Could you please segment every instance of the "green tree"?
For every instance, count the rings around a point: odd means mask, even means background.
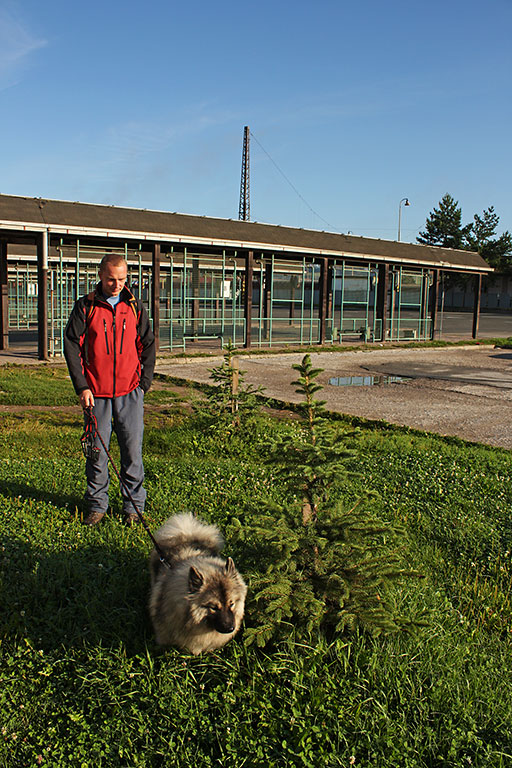
[[[497,238],[496,234],[499,223],[499,216],[495,213],[494,206],[483,211],[482,216],[475,214],[474,219],[466,239],[468,249],[478,252],[487,262],[490,266],[502,272],[512,271],[512,234],[506,231]]]
[[[475,214],[471,223],[462,225],[462,209],[450,194],[445,194],[441,200],[438,208],[434,208],[427,219],[425,230],[418,235],[417,241],[423,244],[474,251],[478,252],[487,262],[493,268],[501,272],[512,272],[512,234],[506,230],[500,237],[496,235],[499,224],[499,217],[492,206],[483,211],[481,215]],[[453,276],[452,280],[459,281],[461,277]]]
[[[439,204],[439,208],[434,208],[426,222],[425,231],[419,234],[417,241],[423,244],[458,249],[463,249],[466,245],[466,239],[471,229],[471,225],[462,226],[462,211],[457,201],[449,194],[445,194]]]

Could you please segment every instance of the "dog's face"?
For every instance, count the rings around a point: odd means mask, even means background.
[[[243,616],[246,587],[238,573],[231,558],[227,558],[226,567],[206,577],[196,567],[191,567],[189,571],[189,594],[191,609],[196,623],[201,623],[221,634],[231,634],[238,629]]]

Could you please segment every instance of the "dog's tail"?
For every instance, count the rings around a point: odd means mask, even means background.
[[[169,552],[171,557],[181,550],[192,548],[197,548],[216,556],[223,549],[224,541],[218,529],[213,525],[209,525],[204,523],[190,514],[181,514],[171,517],[155,534],[155,538],[161,547]]]

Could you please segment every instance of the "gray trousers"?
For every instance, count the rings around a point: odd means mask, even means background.
[[[114,398],[96,398],[93,411],[96,418],[99,432],[106,446],[109,448],[112,428],[116,433],[120,449],[121,458],[120,475],[139,510],[143,511],[147,492],[143,489],[144,473],[142,458],[143,418],[144,392],[138,387],[126,395]],[[90,512],[107,512],[109,480],[108,458],[97,436],[94,443],[99,450],[97,461],[86,460],[87,489],[84,497]],[[127,513],[135,511],[121,483],[121,492],[123,499],[123,511]]]

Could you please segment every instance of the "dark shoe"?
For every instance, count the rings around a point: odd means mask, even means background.
[[[105,513],[96,511],[91,511],[83,521],[83,525],[93,526],[98,524],[103,518]]]
[[[136,525],[140,523],[140,519],[138,514],[134,512],[129,512],[131,513],[125,513],[124,518],[125,524],[129,526],[131,526]]]

